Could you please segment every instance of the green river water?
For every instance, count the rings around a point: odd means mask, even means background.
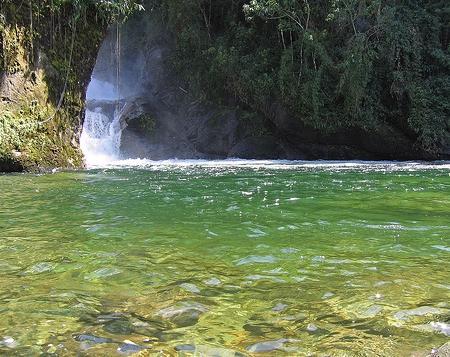
[[[140,355],[183,356],[304,356],[423,356],[450,339],[450,166],[383,164],[251,164],[179,162],[138,167],[122,167],[37,175],[30,174],[0,175],[0,355],[112,356],[132,353],[144,348]]]

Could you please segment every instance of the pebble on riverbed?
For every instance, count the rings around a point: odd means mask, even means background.
[[[204,281],[205,284],[209,286],[218,286],[222,284],[221,280],[217,278],[214,278],[214,277]]]
[[[129,355],[142,351],[148,348],[149,347],[146,347],[138,345],[131,341],[127,340],[125,340],[122,345],[117,348],[117,351],[122,354]]]
[[[404,321],[408,320],[414,317],[418,317],[430,315],[441,315],[446,313],[448,311],[443,309],[430,306],[422,306],[417,308],[408,310],[402,310],[395,313],[394,312],[394,316],[397,320]]]
[[[200,290],[195,284],[189,283],[183,283],[179,285],[181,286],[180,287],[185,290],[192,293],[199,294],[200,294],[201,291]]]
[[[270,255],[266,256],[257,256],[251,255],[253,256],[248,256],[244,258],[236,260],[235,263],[236,266],[259,263],[275,263],[278,259]]]
[[[74,335],[74,339],[79,342],[88,342],[94,344],[98,344],[111,343],[114,341],[113,340],[109,338],[99,337],[94,335],[84,334]]]
[[[427,357],[446,357],[450,356],[450,342],[448,342],[436,349],[433,349],[431,352]]]
[[[275,305],[272,309],[272,311],[279,312],[284,311],[288,306],[288,305],[281,303],[279,303]]]
[[[292,339],[288,339],[282,338],[282,339],[266,341],[256,343],[247,347],[247,351],[255,353],[270,352],[272,352],[278,350],[284,350],[285,348],[285,344],[295,342],[299,342],[298,340]]]
[[[9,336],[5,336],[0,342],[0,345],[2,345],[8,348],[14,349],[13,348],[17,347],[18,344],[16,340],[13,338]]]
[[[192,354],[196,356],[212,356],[233,357],[244,357],[244,355],[237,351],[232,350],[213,346],[204,345],[182,344],[175,347],[175,350],[183,355],[186,353]]]
[[[200,315],[208,311],[208,307],[200,303],[194,302],[184,301],[168,307],[161,310],[157,312],[157,315],[174,323],[180,327],[185,327],[195,325],[199,319]]]

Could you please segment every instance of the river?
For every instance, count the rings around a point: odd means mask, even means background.
[[[449,340],[450,330],[450,164],[334,162],[180,161],[153,162],[136,160],[102,168],[47,174],[0,175],[0,353],[72,355],[104,355],[127,354],[146,348],[149,356],[161,350],[168,355],[242,356],[259,354],[292,356],[318,353],[336,356],[363,355],[423,355]]]

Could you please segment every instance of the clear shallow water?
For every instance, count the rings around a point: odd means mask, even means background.
[[[40,175],[0,175],[0,353],[31,355],[47,352],[59,355],[111,355],[134,351],[138,347],[122,342],[128,340],[148,349],[149,356],[163,350],[167,355],[188,354],[231,356],[236,351],[244,355],[304,355],[309,353],[338,355],[399,355],[424,354],[449,340],[450,305],[450,171],[448,165],[348,163],[212,162],[174,161],[159,163],[143,160],[117,163],[108,168]]]

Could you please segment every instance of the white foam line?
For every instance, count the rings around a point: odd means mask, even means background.
[[[163,160],[158,161],[147,159],[127,159],[123,160],[118,160],[107,163],[102,163],[98,165],[89,165],[87,169],[130,168],[155,169],[168,168],[185,168],[194,167],[217,168],[245,168],[258,169],[262,168],[277,169],[302,169],[307,168],[348,170],[355,169],[362,169],[374,171],[381,170],[403,171],[430,170],[434,169],[445,170],[450,170],[450,161],[421,162],[374,161],[321,161],[285,160],[252,160],[236,159],[214,160],[199,160],[193,159],[183,160],[179,159]]]

